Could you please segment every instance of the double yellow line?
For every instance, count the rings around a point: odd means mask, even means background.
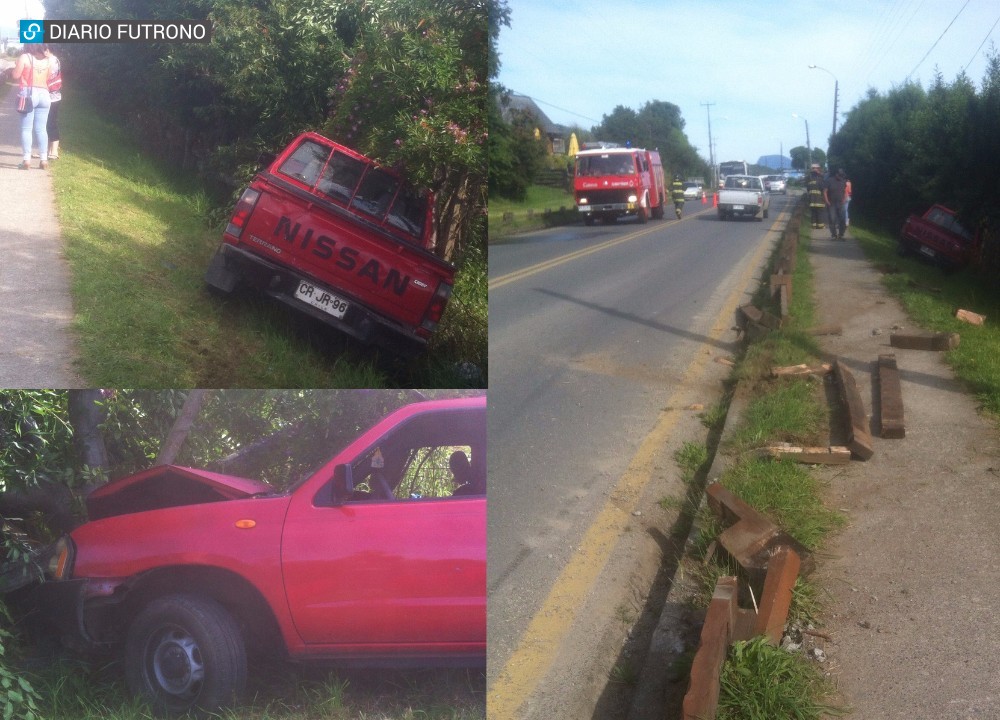
[[[495,290],[517,281],[588,255],[606,250],[662,229],[670,228],[677,223],[665,225],[654,222],[652,225],[616,238],[564,255],[497,277],[490,281],[488,285],[489,292]],[[701,213],[696,213],[684,218],[680,221],[687,221]]]

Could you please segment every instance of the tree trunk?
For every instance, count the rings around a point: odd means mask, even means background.
[[[194,389],[189,392],[183,406],[159,452],[154,466],[168,465],[172,464],[178,455],[205,400],[208,390]]]
[[[99,388],[85,390],[69,390],[68,401],[69,421],[73,428],[73,440],[83,465],[95,470],[102,470],[106,476],[110,468],[107,451],[100,428],[107,418],[107,412],[102,402],[102,392]],[[86,490],[93,490],[92,486]]]

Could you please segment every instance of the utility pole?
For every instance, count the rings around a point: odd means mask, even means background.
[[[710,161],[712,176],[712,186],[714,190],[718,185],[718,180],[715,160],[714,155],[714,147],[712,137],[710,111],[710,107],[717,103],[701,103],[701,105],[706,107],[708,122]]]

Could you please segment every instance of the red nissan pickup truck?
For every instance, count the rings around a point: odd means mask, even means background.
[[[229,294],[242,283],[261,290],[270,296],[368,344],[376,344],[408,356],[422,351],[438,324],[451,295],[455,268],[434,254],[434,201],[431,193],[411,187],[404,178],[364,156],[316,133],[308,132],[297,137],[268,167],[258,173],[240,199],[204,278],[210,289]]]
[[[31,589],[28,602],[78,647],[117,649],[123,654],[127,687],[162,713],[209,712],[239,699],[246,684],[248,657],[277,654],[294,661],[346,661],[352,664],[484,665],[486,642],[486,398],[480,397],[419,402],[394,411],[288,490],[278,492],[259,480],[176,466],[156,467],[109,483],[87,497],[89,521],[59,540],[45,555],[47,579]],[[436,468],[436,482],[421,476]]]

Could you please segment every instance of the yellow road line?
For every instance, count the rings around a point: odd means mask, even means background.
[[[669,225],[653,225],[604,242],[590,247],[586,248],[503,275],[489,281],[488,290],[495,290],[513,282],[526,278],[543,271],[566,263],[581,257],[605,250],[649,234],[657,230],[664,229],[674,226],[676,222]],[[696,213],[680,219],[682,222],[697,216],[702,213]]]
[[[536,614],[487,695],[487,716],[492,720],[517,720],[519,707],[535,690],[548,671],[559,650],[559,646],[590,590],[602,571],[616,544],[630,522],[631,513],[652,477],[656,455],[669,439],[680,416],[673,408],[681,403],[681,396],[703,373],[711,354],[695,350],[694,359],[685,371],[676,391],[667,402],[653,429],[644,439],[595,520],[588,529],[576,551],[557,579],[542,606]],[[764,254],[772,245],[762,242],[745,268],[712,325],[708,338],[701,345],[705,347],[712,345],[732,325],[725,320],[734,313],[754,272],[761,266]],[[771,226],[779,224],[788,213],[784,210]]]

